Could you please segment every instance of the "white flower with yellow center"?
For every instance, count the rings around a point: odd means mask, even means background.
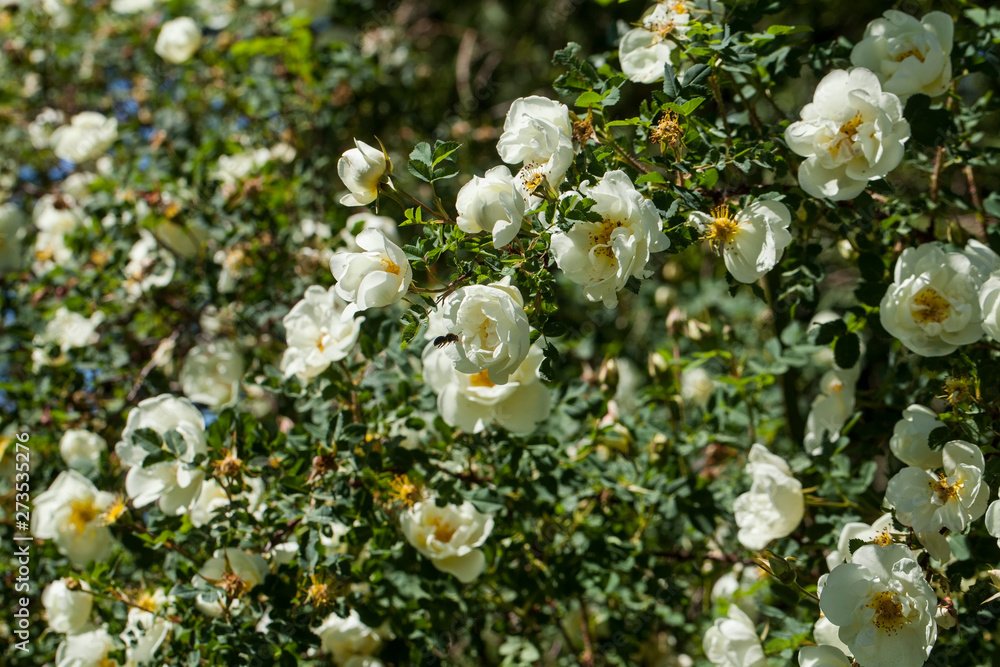
[[[509,376],[517,370],[528,355],[530,344],[530,328],[520,291],[512,285],[510,277],[506,276],[500,281],[486,285],[472,285],[460,288],[447,297],[433,316],[434,325],[455,337],[453,341],[442,348],[458,372],[468,374],[486,373],[486,379],[495,385],[507,384]]]
[[[793,240],[788,228],[791,223],[791,216],[786,206],[778,202],[759,199],[733,216],[727,206],[716,207],[709,215],[696,210],[690,215],[689,221],[696,226],[717,253],[721,253],[727,268],[736,280],[746,283],[755,282],[773,268],[780,261],[784,250]]]
[[[804,514],[804,497],[801,483],[792,476],[790,467],[783,459],[771,453],[762,444],[754,444],[748,457],[747,472],[753,479],[751,490],[735,498],[734,509],[736,522],[739,527],[738,540],[747,549],[762,550],[770,541],[789,535],[797,528]]]
[[[859,374],[858,365],[848,370],[835,368],[824,374],[820,381],[820,392],[814,400],[807,418],[803,442],[804,449],[812,456],[819,456],[822,452],[825,442],[835,442],[841,437],[841,431],[854,412],[856,399],[856,385]]]
[[[531,96],[517,99],[512,103],[505,119],[504,131],[498,141],[497,150],[503,161],[509,164],[523,164],[515,179],[524,197],[532,207],[537,201],[531,194],[546,184],[553,188],[557,187],[562,181],[573,160],[574,152],[572,139],[573,131],[568,106],[541,96]]]
[[[793,123],[786,129],[785,140],[792,151],[806,159],[799,168],[798,177],[801,188],[812,197],[826,197],[836,200],[852,199],[863,192],[869,181],[883,178],[902,161],[904,144],[910,137],[910,128],[902,113],[902,104],[896,95],[883,91],[877,77],[868,69],[856,68],[851,71],[835,70],[822,79],[818,85],[812,102],[802,109],[800,121]]]
[[[687,32],[690,19],[690,11],[683,0],[673,0],[656,4],[652,9],[640,22],[640,26],[630,30],[622,37],[619,47],[619,56],[623,73],[632,81],[639,83],[652,83],[664,78],[665,64],[670,61],[671,55],[676,46],[674,39],[682,37]]]
[[[962,346],[976,342],[983,337],[979,299],[979,290],[989,273],[989,263],[993,259],[983,255],[982,249],[970,243],[964,252],[945,251],[940,244],[932,242],[905,249],[897,260],[894,272],[894,280],[880,303],[880,320],[886,331],[901,341],[905,347],[922,356],[945,356]]]
[[[662,221],[654,204],[635,189],[633,183],[623,171],[616,170],[606,173],[594,187],[580,186],[581,195],[595,201],[590,211],[603,217],[602,222],[575,222],[566,232],[558,231],[551,235],[551,249],[558,265],[571,281],[583,286],[585,295],[589,301],[602,301],[606,308],[615,308],[618,303],[617,293],[624,288],[630,278],[642,279],[650,276],[653,272],[647,266],[651,253],[666,250],[670,242],[662,230]]]
[[[107,631],[106,625],[96,629],[75,634],[67,635],[63,642],[58,646],[55,658],[55,667],[118,667],[119,663],[108,657],[109,653],[117,649],[115,641]]]
[[[884,15],[868,24],[863,39],[854,46],[851,55],[852,65],[872,70],[881,82],[884,90],[904,98],[919,93],[934,97],[947,91],[952,75],[950,57],[953,43],[954,21],[948,14],[938,11],[928,13],[921,20],[897,10],[887,10]]]
[[[934,469],[942,466],[942,454],[940,450],[932,450],[929,446],[929,436],[932,431],[943,425],[936,412],[922,405],[912,404],[904,410],[901,418],[894,427],[893,434],[890,440],[890,449],[899,460],[908,465],[926,469]]]
[[[942,450],[942,471],[937,473],[915,467],[904,468],[888,481],[885,494],[886,502],[895,507],[897,519],[903,524],[911,527],[918,533],[936,533],[943,527],[957,533],[962,533],[970,523],[983,515],[986,510],[990,492],[982,478],[985,466],[983,454],[977,445],[956,439],[945,444]]]
[[[468,501],[459,506],[453,505],[439,506],[431,499],[415,503],[401,517],[401,527],[405,538],[439,570],[454,575],[463,583],[468,583],[480,576],[486,567],[485,556],[480,548],[492,532],[494,521],[492,516],[482,514]]]
[[[369,657],[381,648],[382,638],[377,631],[364,624],[355,610],[351,610],[345,618],[333,613],[326,617],[320,626],[310,630],[319,637],[323,651],[329,654],[337,665],[347,665],[353,661],[362,660]]]
[[[346,358],[356,344],[364,317],[343,317],[349,304],[336,294],[335,287],[328,290],[318,286],[310,286],[306,291],[302,300],[298,302],[282,320],[286,332],[287,348],[281,360],[281,368],[286,378],[295,375],[302,381],[307,382],[321,373],[332,363]]]
[[[61,553],[69,558],[74,565],[82,566],[93,560],[102,560],[110,555],[114,539],[101,516],[114,504],[114,495],[97,489],[92,482],[77,471],[63,471],[45,491],[35,498],[32,514],[32,534],[37,538],[52,539]]]
[[[550,415],[551,399],[548,389],[539,379],[538,370],[543,358],[542,349],[533,346],[524,361],[509,377],[505,384],[499,385],[492,382],[486,370],[471,375],[456,371],[450,359],[443,350],[429,343],[423,354],[423,377],[438,396],[438,409],[445,422],[471,433],[479,433],[494,423],[514,433],[529,433]]]
[[[845,524],[841,531],[837,544],[837,549],[830,552],[826,558],[827,568],[832,571],[838,565],[844,562],[851,562],[850,541],[856,539],[877,544],[884,546],[892,543],[893,518],[891,513],[886,513],[872,523],[852,522]]]
[[[367,228],[357,236],[357,243],[363,251],[354,253],[339,250],[331,259],[331,270],[337,282],[335,289],[338,296],[351,303],[344,311],[344,317],[351,317],[355,312],[374,307],[383,307],[401,300],[408,290],[412,280],[412,270],[404,252],[395,244],[389,240],[381,230],[374,228]]]
[[[885,667],[910,667],[923,664],[932,650],[937,634],[935,616],[937,597],[908,548],[902,545],[864,545],[854,552],[852,562],[839,565],[827,577],[826,584],[820,594],[820,608],[827,618],[839,628],[839,637],[849,647],[859,665]]]

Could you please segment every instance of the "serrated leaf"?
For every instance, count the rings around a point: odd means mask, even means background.
[[[601,94],[594,91],[587,91],[580,94],[574,104],[577,107],[585,108],[599,104],[602,98]]]
[[[954,439],[951,429],[943,425],[935,428],[928,434],[928,446],[933,450],[940,451],[943,446]]]
[[[448,158],[461,147],[462,143],[453,141],[437,141],[435,144],[432,157],[433,159],[432,166],[437,166],[439,163]]]
[[[849,540],[849,551],[852,556],[857,550],[859,548],[867,543],[866,541],[858,538],[854,538]]]
[[[817,326],[814,341],[816,345],[829,345],[837,338],[847,333],[847,327],[845,322],[841,319],[830,321]]]
[[[654,171],[643,175],[637,178],[635,182],[636,185],[640,185],[646,183],[667,183],[666,178],[660,173]]]

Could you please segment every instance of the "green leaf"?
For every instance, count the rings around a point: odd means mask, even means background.
[[[829,345],[837,338],[847,333],[847,327],[845,322],[841,318],[819,325],[816,329],[814,341],[816,345]]]
[[[602,99],[602,95],[594,91],[586,91],[579,96],[575,102],[574,105],[578,107],[587,108],[599,104]]]
[[[834,353],[835,361],[839,367],[845,370],[851,368],[857,363],[860,356],[860,340],[856,333],[849,333],[838,338],[834,346]]]
[[[928,434],[928,445],[932,450],[939,451],[947,443],[955,439],[952,434],[951,429],[947,426],[943,425],[935,428]]]
[[[660,173],[655,171],[643,175],[637,178],[635,182],[636,185],[640,185],[646,183],[666,183],[667,181],[665,177]]]
[[[431,164],[436,167],[442,161],[450,158],[450,156],[458,150],[462,145],[460,142],[450,141],[437,141],[435,144],[432,157],[433,159]]]
[[[858,548],[868,543],[864,540],[855,538],[849,540],[849,550],[852,556],[856,552]]]
[[[804,32],[811,32],[813,29],[809,26],[799,25],[793,26],[777,25],[773,25],[768,27],[766,32],[772,35],[779,35],[792,34]]]

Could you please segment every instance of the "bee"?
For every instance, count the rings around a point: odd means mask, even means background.
[[[460,340],[458,335],[453,333],[449,333],[449,334],[441,336],[436,337],[433,342],[434,346],[439,349],[451,344],[458,342]]]

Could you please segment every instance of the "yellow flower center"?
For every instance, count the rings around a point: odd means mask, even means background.
[[[912,57],[916,57],[922,64],[925,60],[925,55],[916,48],[912,48],[905,52],[899,54],[893,59],[897,62],[901,62],[907,58]]]
[[[41,261],[47,261],[53,259],[53,254],[51,250],[47,249],[43,249],[35,252],[35,256],[36,260]]]
[[[443,543],[449,543],[457,530],[457,527],[452,526],[442,518],[436,517],[431,519],[430,523],[435,529],[433,535],[436,540]]]
[[[951,308],[950,302],[935,289],[930,286],[925,286],[914,296],[911,308],[911,315],[916,322],[921,324],[934,323],[941,323],[949,317]]]
[[[881,531],[873,540],[873,544],[884,547],[889,545],[893,543],[892,538],[888,531]]]
[[[605,219],[601,224],[599,229],[591,234],[592,245],[596,248],[595,252],[609,259],[614,257],[613,249],[610,245],[612,235],[614,230],[624,226],[624,222]]]
[[[528,193],[532,193],[545,182],[546,176],[540,165],[533,163],[528,163],[523,168],[521,176],[521,181],[524,188]]]
[[[947,478],[944,474],[938,473],[939,480],[927,482],[930,489],[935,493],[942,504],[946,503],[957,498],[959,491],[963,488],[964,484],[960,482],[952,485],[948,483]]]
[[[157,604],[153,596],[147,592],[143,592],[134,603],[134,605],[148,612],[155,612],[157,608]]]
[[[107,657],[102,657],[95,667],[118,667],[118,663],[115,661]]]
[[[385,267],[384,271],[398,276],[400,273],[400,266],[395,263],[391,260],[387,258],[383,258],[381,262]]]
[[[71,512],[68,523],[73,526],[77,533],[81,534],[85,532],[89,523],[93,521],[100,514],[92,499],[85,500],[74,500],[71,505]]]
[[[839,132],[853,139],[853,137],[857,134],[859,126],[864,122],[860,111],[858,111],[852,119],[840,127]]]
[[[841,146],[847,141],[846,147],[849,153],[853,156],[853,148],[855,137],[857,136],[859,127],[864,121],[859,110],[853,118],[845,123],[839,128],[837,136],[829,144],[828,149],[831,154],[836,157],[840,151]]]
[[[101,516],[101,521],[103,525],[111,525],[115,523],[125,511],[127,507],[124,497],[117,497],[110,507]]]
[[[875,613],[872,618],[872,622],[877,628],[890,634],[894,634],[907,623],[907,619],[903,616],[902,605],[896,598],[895,593],[888,591],[874,594],[866,605],[869,609],[873,609]]]
[[[680,140],[683,133],[679,123],[679,117],[672,112],[668,111],[660,120],[656,126],[652,129],[650,136],[655,143],[666,144],[670,146],[676,145]]]
[[[396,475],[389,485],[391,490],[390,495],[402,503],[407,506],[412,506],[415,502],[419,500],[421,495],[420,488],[415,484],[405,475]]]
[[[703,238],[709,241],[716,254],[725,246],[729,246],[734,242],[739,230],[739,224],[732,215],[727,206],[722,205],[711,210],[711,215],[713,219],[704,233]]]
[[[321,333],[318,340],[316,344],[320,352],[324,352],[325,348],[324,341],[327,335],[326,333]]]
[[[469,380],[471,386],[478,387],[487,387],[487,388],[496,386],[495,383],[490,380],[488,371],[482,371],[478,373],[470,375]]]

